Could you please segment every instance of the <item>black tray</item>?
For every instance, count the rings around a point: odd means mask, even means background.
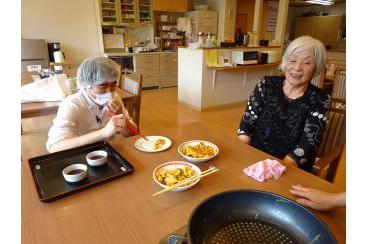
[[[71,149],[41,156],[29,159],[29,164],[38,194],[41,201],[47,202],[55,200],[100,184],[130,174],[134,171],[134,167],[124,158],[107,142],[100,142],[91,144]],[[68,166],[76,163],[80,163],[88,166],[88,174],[86,178],[79,182],[73,183],[68,183],[64,178],[62,172],[63,169]],[[86,154],[96,150],[105,150],[108,154],[108,159],[106,164],[96,167],[92,167],[87,164]]]

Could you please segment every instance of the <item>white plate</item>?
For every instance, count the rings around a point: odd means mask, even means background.
[[[139,150],[146,152],[157,152],[162,151],[168,149],[171,145],[172,142],[171,141],[169,138],[161,136],[146,136],[146,137],[149,141],[144,140],[146,139],[140,138],[135,142],[135,147]],[[165,140],[165,145],[164,143],[161,147],[156,150],[153,149],[153,146],[155,142],[157,139],[161,139]]]
[[[154,181],[162,187],[164,188],[168,188],[170,187],[166,185],[161,183],[157,180],[155,176],[156,172],[160,171],[161,170],[168,170],[176,168],[184,168],[185,166],[190,168],[195,171],[196,175],[200,175],[201,174],[201,170],[195,165],[187,162],[179,161],[173,161],[171,162],[164,163],[156,167],[156,168],[153,173],[153,177]],[[192,187],[200,181],[200,179],[198,179],[194,181],[189,185],[178,187],[172,190],[173,191],[182,191],[188,189]]]
[[[178,150],[179,154],[190,162],[193,163],[199,163],[211,160],[212,159],[217,156],[219,152],[219,148],[213,143],[207,141],[201,140],[191,140],[193,141],[188,141],[183,143],[179,145]],[[194,146],[200,143],[201,142],[207,146],[211,146],[215,151],[215,155],[211,156],[213,157],[199,158],[195,158],[188,156],[184,155],[182,152],[182,148],[189,145],[192,146]]]

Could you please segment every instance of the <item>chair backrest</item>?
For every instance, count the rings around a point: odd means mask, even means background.
[[[324,82],[326,70],[325,68],[321,70],[320,74],[313,78],[311,81],[312,84],[322,89],[324,88]]]
[[[141,101],[142,79],[142,75],[140,74],[127,69],[125,69],[121,77],[122,81],[121,82],[122,86],[121,88],[126,91],[130,93],[136,95],[131,98],[131,99],[124,101],[124,104],[130,115],[133,119],[137,125],[138,130],[139,128],[140,113]]]
[[[334,146],[341,146],[345,144],[346,140],[346,122],[345,113],[346,115],[345,108],[345,100],[337,99],[332,98],[332,103],[333,105],[329,113],[329,117],[324,135],[320,145],[317,151],[317,157],[321,157],[331,150]]]
[[[336,65],[336,69],[339,70],[346,70],[346,60],[338,60],[330,59],[326,61],[327,65],[327,66],[333,64],[335,64]]]
[[[332,93],[332,97],[335,98],[342,99],[346,99],[346,71],[338,71],[334,81]]]

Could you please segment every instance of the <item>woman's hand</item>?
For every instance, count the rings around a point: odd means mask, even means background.
[[[283,161],[286,165],[290,165],[293,166],[298,167],[298,165],[296,161],[292,158],[290,156],[286,155],[283,160]]]
[[[295,186],[291,186],[290,191],[293,194],[303,198],[296,198],[298,203],[311,208],[318,210],[328,210],[332,208],[337,207],[345,206],[346,202],[346,193],[330,193],[322,191],[317,189],[311,188],[306,188],[299,185]]]
[[[250,137],[246,135],[240,135],[239,134],[238,139],[244,142],[249,145],[251,141],[251,137]]]
[[[107,124],[102,130],[104,139],[106,139],[117,133],[122,132],[125,130],[127,121],[126,117],[122,114],[120,114],[112,116]]]

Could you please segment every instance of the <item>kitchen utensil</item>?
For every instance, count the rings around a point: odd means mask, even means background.
[[[210,167],[209,169],[203,172],[199,175],[197,175],[193,177],[187,179],[169,187],[153,194],[153,196],[156,196],[165,192],[173,190],[186,184],[190,182],[199,180],[199,179],[214,173],[220,170],[214,167]]]
[[[323,244],[336,243],[335,238],[326,225],[316,216],[310,211],[301,205],[282,196],[272,193],[253,190],[234,190],[217,194],[205,200],[197,206],[190,217],[187,227],[188,238],[171,235],[169,243],[174,243],[179,239],[187,239],[191,244],[206,243],[216,243],[220,244],[225,243],[319,243]]]
[[[146,141],[150,141],[148,139],[136,130],[133,126],[128,123],[126,124],[128,129],[140,137],[146,140]]]

